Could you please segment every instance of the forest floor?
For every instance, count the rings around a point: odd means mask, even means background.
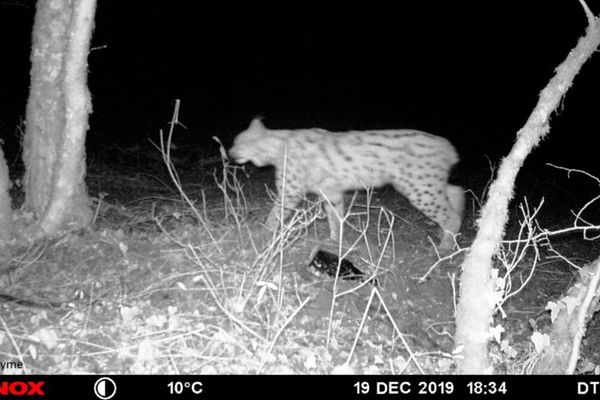
[[[273,189],[273,170],[226,165],[216,153],[174,160],[189,203],[183,200],[154,148],[113,148],[88,157],[87,185],[94,200],[94,227],[42,242],[15,242],[1,259],[0,282],[0,360],[23,362],[23,369],[3,373],[68,374],[81,373],[162,374],[326,374],[334,372],[365,374],[452,374],[454,370],[454,314],[461,263],[474,235],[480,194],[485,191],[486,171],[466,177],[479,189],[470,191],[465,220],[454,252],[441,254],[434,249],[436,227],[391,188],[346,196],[346,204],[353,203],[341,246],[328,240],[328,227],[315,198],[309,199],[291,223],[275,233],[264,230],[262,223],[273,204],[266,188]],[[581,266],[597,257],[598,250],[575,234],[524,249],[506,246],[495,263],[501,274],[509,273],[514,295],[504,303],[494,323],[502,333],[490,348],[496,373],[527,374],[538,356],[530,336],[535,331],[544,332],[551,320],[545,305],[561,296],[578,275],[573,265]],[[309,265],[318,249],[344,257],[365,275],[365,279],[348,280],[315,271]],[[600,363],[600,323],[590,324],[580,371]],[[545,204],[537,221],[547,229],[572,225],[569,209]],[[505,238],[517,239],[520,227],[518,199]],[[13,196],[22,196],[16,187]]]

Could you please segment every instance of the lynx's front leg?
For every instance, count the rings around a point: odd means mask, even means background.
[[[290,215],[293,210],[301,201],[304,195],[304,190],[293,182],[286,182],[286,185],[283,185],[283,180],[278,170],[276,176],[276,182],[278,194],[274,205],[270,212],[265,224],[266,228],[272,231],[276,230],[281,222],[283,223]]]
[[[342,220],[344,215],[343,192],[328,192],[324,193],[321,193],[321,195],[325,200],[325,209],[327,214],[330,230],[330,238],[333,242],[339,240],[340,236]]]

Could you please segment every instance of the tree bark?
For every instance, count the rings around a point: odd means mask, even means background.
[[[52,235],[67,227],[77,228],[89,225],[92,214],[85,184],[85,137],[88,126],[88,116],[91,111],[90,95],[87,86],[87,62],[96,4],[96,0],[50,0],[38,1],[33,31],[31,59],[32,63],[30,95],[27,106],[25,139],[23,156],[26,169],[24,184],[26,196],[25,207],[33,211],[38,219],[41,235]]]
[[[591,263],[583,267],[579,272],[577,280],[563,297],[555,302],[557,310],[549,332],[549,346],[543,349],[533,370],[533,374],[573,374],[580,355],[581,342],[586,332],[589,321],[600,308],[599,298],[600,294],[598,285],[600,278],[600,257]]]
[[[11,238],[13,233],[13,226],[11,200],[9,194],[10,182],[7,164],[2,150],[0,147],[0,245]]]
[[[23,158],[26,169],[24,179],[25,207],[35,213],[38,217],[42,215],[49,202],[54,173],[53,167],[57,159],[58,141],[64,126],[64,104],[60,85],[64,55],[63,47],[66,41],[70,12],[68,0],[59,0],[55,1],[38,1],[33,28],[31,60],[32,65],[30,73],[31,79],[29,96],[26,112],[26,129],[24,137]]]
[[[492,373],[487,351],[487,347],[490,337],[490,324],[496,304],[501,300],[503,288],[497,286],[493,278],[492,259],[500,244],[508,218],[508,205],[513,196],[513,189],[517,173],[523,164],[526,157],[549,131],[549,118],[561,102],[583,64],[593,53],[600,43],[600,23],[583,4],[589,23],[586,33],[556,70],[555,75],[541,93],[537,104],[525,125],[517,133],[517,140],[508,155],[502,162],[496,179],[490,188],[488,199],[482,209],[478,224],[478,233],[463,263],[459,299],[456,312],[456,345],[463,348],[458,364],[458,372],[464,374],[479,374]]]

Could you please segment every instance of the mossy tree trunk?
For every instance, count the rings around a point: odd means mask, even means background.
[[[26,127],[23,158],[26,169],[24,180],[26,209],[33,211],[38,221],[41,235],[52,235],[66,228],[80,228],[90,224],[92,215],[85,182],[85,138],[88,127],[88,117],[91,110],[91,102],[87,84],[87,61],[97,0],[44,0],[37,2],[32,38],[31,66],[31,82],[26,114]]]

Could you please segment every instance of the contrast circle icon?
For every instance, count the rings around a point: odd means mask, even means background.
[[[108,400],[112,398],[116,394],[117,388],[116,383],[110,378],[106,377],[102,377],[97,380],[94,385],[94,392],[96,396],[100,399],[104,400]]]

